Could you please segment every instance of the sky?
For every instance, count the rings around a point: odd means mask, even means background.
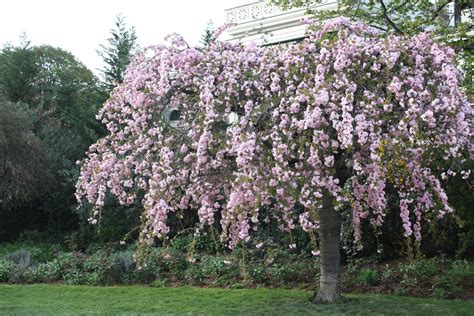
[[[10,44],[17,45],[21,34],[25,33],[32,45],[39,45],[46,44],[67,50],[97,74],[99,69],[103,67],[103,62],[96,52],[100,44],[106,44],[117,15],[120,14],[125,17],[126,25],[135,27],[139,44],[141,48],[160,43],[166,35],[175,32],[181,34],[190,45],[197,45],[210,19],[216,27],[225,23],[225,9],[257,1],[247,0],[111,0],[16,0],[3,2],[0,12],[0,45]]]

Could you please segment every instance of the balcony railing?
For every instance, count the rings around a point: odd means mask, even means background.
[[[226,22],[230,24],[240,24],[253,21],[275,16],[287,13],[294,11],[301,11],[301,8],[291,9],[286,11],[281,9],[277,6],[271,4],[266,1],[260,1],[252,3],[232,8],[225,10],[226,14]],[[324,5],[333,2],[338,2],[335,0],[324,0],[319,3],[316,6]]]
[[[283,11],[278,7],[270,4],[265,1],[261,1],[252,3],[233,8],[227,9],[226,12],[226,19],[227,23],[234,24],[239,24],[260,19],[277,15],[282,13]]]
[[[268,0],[255,2],[225,10],[227,23],[235,25],[226,31],[230,41],[240,41],[246,43],[254,42],[259,45],[267,45],[285,42],[300,39],[305,36],[306,27],[301,24],[301,20],[307,16],[307,8],[296,8],[287,10],[283,10],[277,6],[269,4]],[[331,10],[337,8],[337,0],[322,0],[308,7],[312,10]]]

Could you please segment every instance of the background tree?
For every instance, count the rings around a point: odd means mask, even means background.
[[[204,50],[191,48],[178,36],[171,39],[171,46],[160,45],[138,56],[128,69],[136,76],[120,85],[99,113],[110,133],[91,146],[82,166],[76,193],[78,200],[93,206],[89,221],[97,224],[108,191],[124,205],[141,203],[143,207],[140,242],[144,250],[157,239],[165,241],[170,231],[169,218],[190,211],[198,215],[201,227],[210,226],[218,230],[230,249],[250,240],[261,222],[275,221],[289,236],[298,225],[311,236],[314,256],[321,255],[321,276],[316,302],[328,302],[340,299],[340,208],[350,207],[355,241],[360,246],[362,223],[370,224],[374,229],[382,232],[387,214],[387,190],[393,190],[399,198],[398,214],[405,237],[419,247],[422,240],[422,224],[442,218],[453,211],[441,183],[448,178],[458,175],[465,181],[471,172],[462,168],[463,164],[473,157],[472,136],[472,106],[459,86],[461,75],[454,63],[454,51],[423,34],[413,37],[380,37],[365,25],[342,18],[325,23],[311,31],[303,42],[288,48],[247,46],[225,43],[210,46]],[[173,125],[163,118],[163,112],[170,108],[179,108],[180,119]],[[446,169],[433,168],[433,164],[441,156],[450,166]]]
[[[93,73],[69,53],[61,49],[48,46],[31,47],[28,43],[19,47],[7,46],[0,52],[0,89],[10,102],[20,102],[17,107],[22,108],[30,114],[27,126],[31,128],[31,139],[36,140],[30,144],[42,154],[30,155],[31,167],[23,170],[29,174],[35,169],[35,175],[31,186],[22,181],[23,187],[18,186],[16,190],[27,192],[34,188],[39,190],[33,198],[10,210],[1,208],[2,218],[8,210],[8,215],[2,220],[0,230],[7,233],[8,238],[14,238],[24,229],[40,228],[44,230],[56,231],[67,230],[77,226],[77,219],[71,211],[75,204],[73,196],[74,186],[78,173],[77,160],[82,158],[87,147],[103,133],[103,128],[95,119],[95,115],[100,105],[106,97]],[[22,161],[21,152],[19,148],[17,151],[10,151],[11,155],[18,155],[18,163]],[[14,142],[13,133],[6,136],[8,143]],[[24,151],[28,150],[24,141],[17,144]],[[47,167],[34,163],[37,159],[44,160]],[[41,189],[33,185],[37,181],[42,181]],[[13,107],[9,106],[4,111],[13,111],[10,115],[14,115]],[[48,181],[42,180],[46,172]]]
[[[39,139],[33,132],[33,124],[31,114],[24,105],[9,102],[3,95],[0,95],[0,206],[2,209],[9,210],[31,201],[42,194],[47,185],[51,180],[46,171],[49,167],[47,161],[46,156]]]
[[[30,218],[23,216],[26,210],[40,198],[45,195],[54,183],[54,175],[50,163],[47,158],[47,154],[41,141],[34,131],[33,125],[34,117],[25,104],[13,103],[8,101],[4,96],[0,94],[0,240],[8,240],[15,236],[24,226],[30,224]]]
[[[128,28],[125,22],[125,18],[120,15],[116,17],[115,27],[110,31],[111,37],[107,39],[108,43],[107,45],[101,45],[101,50],[96,51],[103,59],[105,66],[103,70],[101,70],[103,78],[103,83],[107,91],[111,91],[114,87],[123,82],[123,78],[126,67],[130,63],[132,56],[137,52],[139,45],[138,47],[137,39],[134,27]]]
[[[20,46],[14,47],[10,45],[6,45],[2,50],[0,57],[0,74],[1,82],[0,87],[7,98],[13,102],[27,102],[33,99],[36,89],[31,80],[39,70],[35,60],[34,53],[30,46],[30,42],[27,40],[26,35],[23,34],[20,39]]]
[[[329,18],[341,16],[347,16],[361,21],[371,26],[384,32],[394,32],[400,35],[409,34],[432,29],[440,31],[453,26],[457,27],[461,30],[472,29],[472,25],[461,24],[461,12],[466,9],[474,7],[474,4],[469,0],[442,0],[438,1],[424,0],[419,1],[393,0],[392,1],[380,0],[365,1],[361,0],[344,0],[338,1],[338,7],[334,10],[311,10],[310,6],[322,2],[319,0],[299,0],[295,1],[287,0],[271,0],[271,2],[285,9],[304,7],[308,7],[311,13],[320,18]]]
[[[200,43],[205,47],[209,46],[215,39],[214,36],[215,31],[214,24],[212,20],[210,20],[207,25],[204,31],[204,33],[201,37]]]

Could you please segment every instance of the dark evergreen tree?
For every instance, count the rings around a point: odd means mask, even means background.
[[[29,102],[35,94],[36,87],[32,83],[32,79],[39,70],[38,66],[34,57],[34,53],[30,46],[30,41],[27,39],[25,34],[20,35],[20,44],[17,48],[11,45],[6,45],[2,50],[0,54],[0,88],[7,99],[13,102]]]
[[[207,25],[204,31],[204,33],[201,37],[200,43],[205,47],[209,46],[214,40],[214,35],[215,31],[213,22],[214,21],[210,20]]]
[[[101,49],[96,52],[102,57],[105,64],[105,67],[101,70],[103,78],[102,78],[104,87],[110,92],[115,86],[123,82],[123,78],[126,67],[130,62],[133,55],[138,49],[137,38],[134,27],[128,27],[125,22],[125,18],[120,15],[116,17],[115,27],[110,31],[111,37],[107,38],[108,45],[100,45]]]

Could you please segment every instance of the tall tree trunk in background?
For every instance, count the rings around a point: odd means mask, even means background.
[[[458,0],[453,2],[455,3],[453,4],[454,8],[454,24],[456,27],[460,25],[461,23],[461,18],[462,12],[460,4],[457,2],[461,2]]]
[[[321,271],[320,276],[320,282],[319,289],[313,303],[325,303],[337,301],[341,299],[340,286],[340,241],[341,219],[340,213],[334,209],[331,195],[326,191],[323,196],[323,206],[320,212],[320,228],[319,232],[320,242]]]

